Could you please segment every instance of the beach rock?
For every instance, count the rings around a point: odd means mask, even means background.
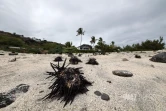
[[[26,93],[28,91],[29,87],[30,86],[25,84],[21,84],[17,86],[15,87],[17,88],[14,88],[8,92],[8,94],[12,94],[21,93]]]
[[[5,55],[2,53],[0,53],[0,55]]]
[[[113,83],[111,81],[107,81],[109,83]]]
[[[130,77],[134,75],[130,72],[125,70],[115,70],[111,72],[114,73],[112,74],[119,76],[126,77]]]
[[[15,97],[13,95],[2,93],[0,93],[0,108],[3,108],[11,104],[15,101]]]
[[[141,56],[137,54],[136,53],[135,58],[141,58]]]
[[[41,91],[39,91],[39,93],[43,93],[45,91],[43,90]]]
[[[101,92],[99,91],[95,91],[94,94],[98,96],[101,96]]]
[[[110,99],[109,95],[108,95],[104,93],[101,95],[101,99],[103,100],[107,100],[106,101],[110,100]]]
[[[123,57],[122,61],[130,61],[128,59],[124,58]]]
[[[166,63],[166,52],[161,52],[163,53],[160,53],[156,55],[155,54],[152,58],[148,59],[154,62],[157,62]]]
[[[30,86],[25,84],[21,84],[17,86],[15,86],[17,87],[10,90],[10,91],[6,93],[7,92],[3,93],[0,93],[0,108],[3,108],[13,103],[16,99],[16,97],[20,96],[21,93],[26,93],[28,91],[29,87]]]

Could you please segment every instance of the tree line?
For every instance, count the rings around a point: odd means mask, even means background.
[[[111,52],[128,51],[144,51],[155,50],[159,50],[164,49],[165,45],[163,37],[159,37],[159,39],[151,40],[147,40],[140,43],[132,44],[133,45],[128,45],[121,47],[115,44],[115,43],[113,40],[110,44],[106,44],[102,37],[97,38],[94,36],[92,36],[89,42],[91,44],[92,48],[91,50],[80,50],[76,47],[73,45],[71,41],[68,41],[64,44],[62,44],[54,42],[49,42],[51,41],[37,39],[33,37],[34,38],[24,37],[23,35],[19,35],[15,33],[8,33],[1,31],[0,32],[0,50],[6,50],[10,51],[9,46],[22,47],[24,47],[24,52],[29,53],[42,53],[43,51],[47,51],[47,53],[53,53],[51,54],[58,53],[88,53],[101,52],[99,53],[104,54],[107,52]],[[76,31],[77,33],[76,37],[80,35],[81,39],[80,44],[81,47],[82,42],[82,38],[85,33],[85,30],[82,29],[84,28],[80,28]],[[16,50],[14,51],[21,52],[20,50]],[[14,50],[13,48],[12,50]]]

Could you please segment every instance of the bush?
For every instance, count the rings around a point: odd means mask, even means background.
[[[10,37],[0,36],[0,45],[5,45],[12,46],[19,47],[23,46],[24,42],[20,39],[18,38]]]
[[[158,50],[164,49],[165,43],[163,41],[163,37],[160,37],[159,40],[146,40],[144,43],[143,41],[140,45],[139,43],[131,45],[132,46],[128,45],[124,47],[123,46],[123,51],[144,51],[148,50],[146,51],[155,50],[153,51]]]

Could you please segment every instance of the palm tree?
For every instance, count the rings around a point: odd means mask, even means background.
[[[95,44],[97,40],[97,38],[96,40],[94,35],[93,37],[92,35],[90,43],[93,44],[93,49]]]
[[[100,41],[102,44],[103,40],[101,36],[99,39],[99,43]]]
[[[113,40],[111,43],[113,47],[115,43],[115,42]]]
[[[83,28],[79,28],[77,31],[77,35],[75,36],[81,35],[81,40],[80,45],[81,47],[82,39],[82,35],[84,35],[85,31],[83,31]]]

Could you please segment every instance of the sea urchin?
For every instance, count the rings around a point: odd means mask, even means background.
[[[63,61],[62,58],[62,56],[58,56],[53,60],[56,61],[54,62]]]
[[[65,101],[64,108],[70,101],[70,105],[72,103],[74,99],[77,94],[82,93],[82,94],[87,92],[89,90],[85,87],[92,84],[92,83],[86,80],[84,76],[81,75],[84,74],[80,71],[81,67],[77,68],[73,68],[69,67],[67,68],[68,64],[65,68],[66,58],[63,64],[61,68],[58,61],[58,65],[51,63],[51,66],[54,70],[54,72],[47,72],[49,76],[49,77],[46,78],[55,77],[53,80],[55,80],[51,86],[48,88],[51,89],[51,92],[43,98],[47,99],[51,99],[55,98],[59,100],[60,99],[62,98],[62,101]]]
[[[70,64],[78,64],[78,62],[82,62],[80,59],[75,56],[72,56],[69,60]]]
[[[96,60],[95,58],[89,58],[88,62],[86,64],[98,65],[99,64]]]

